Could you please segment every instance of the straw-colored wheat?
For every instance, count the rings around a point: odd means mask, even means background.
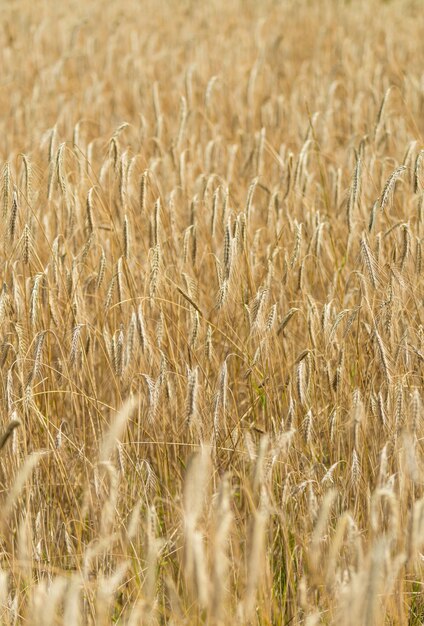
[[[417,0],[226,0],[145,0],[66,2],[16,0],[1,3],[0,44],[0,266],[0,622],[5,625],[208,624],[416,626],[424,621],[424,464],[423,455],[424,291],[422,256],[424,189],[424,52],[421,3]]]

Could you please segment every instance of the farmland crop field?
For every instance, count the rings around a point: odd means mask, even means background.
[[[0,623],[6,626],[164,625],[417,626],[424,622],[424,259],[424,45],[421,1],[264,0],[2,1],[0,37]]]

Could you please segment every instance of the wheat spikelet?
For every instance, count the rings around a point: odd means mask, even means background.
[[[362,162],[360,157],[358,155],[352,182],[351,189],[349,195],[347,205],[347,220],[349,232],[351,232],[352,226],[352,213],[358,205],[358,201],[360,194],[361,180]]]
[[[94,232],[93,211],[93,193],[94,189],[95,188],[91,187],[88,192],[86,202],[86,218],[87,222],[88,234],[90,235]]]
[[[128,152],[126,149],[121,155],[119,161],[119,169],[118,173],[119,179],[119,192],[120,204],[122,208],[126,205],[127,192],[128,182],[128,173],[129,169],[128,156]]]
[[[130,246],[130,241],[129,224],[127,215],[124,216],[123,231],[123,253],[124,259],[128,262],[129,258]]]
[[[154,218],[153,227],[154,245],[157,246],[159,245],[160,219],[160,215],[161,207],[160,198],[158,198],[155,203],[154,208]]]
[[[104,307],[106,311],[110,308],[112,301],[114,288],[115,288],[116,279],[116,275],[113,275],[109,284],[104,304]]]
[[[341,349],[338,357],[338,361],[337,365],[332,382],[332,387],[333,391],[337,392],[338,388],[339,389],[342,378],[343,371],[344,365],[344,351],[345,350]]]
[[[149,294],[150,298],[154,298],[157,290],[159,274],[160,256],[161,251],[158,243],[153,250],[151,250],[150,276],[149,279]]]
[[[377,115],[376,122],[374,130],[374,139],[377,140],[377,138],[382,122],[388,99],[389,96],[391,91],[391,87],[389,87],[386,91],[383,98]]]
[[[410,420],[411,432],[415,435],[419,426],[420,422],[420,417],[422,413],[422,402],[420,393],[418,388],[413,390],[411,401],[410,416]]]
[[[99,459],[101,463],[107,463],[117,443],[121,438],[130,416],[135,407],[137,402],[136,398],[130,397],[132,398],[127,399],[120,410],[112,421],[108,430],[105,434],[101,443],[99,455]]]
[[[26,201],[30,204],[32,197],[32,166],[29,158],[26,154],[22,154],[22,160],[24,165],[25,181],[25,193]]]
[[[186,178],[186,165],[187,151],[183,151],[180,155],[179,162],[179,180],[180,186],[184,193],[187,193]]]
[[[146,210],[147,183],[148,181],[148,170],[145,170],[142,175],[141,177],[140,184],[139,201],[140,213],[144,214]]]
[[[353,488],[356,490],[358,487],[361,475],[361,469],[359,457],[356,449],[354,448],[352,453],[351,470],[351,479]]]
[[[284,317],[279,326],[277,330],[277,334],[279,334],[284,331],[285,327],[286,327],[290,320],[295,314],[300,309],[292,307]]]
[[[199,314],[197,310],[195,310],[192,314],[192,319],[191,330],[190,334],[189,345],[191,349],[195,349],[196,346],[199,333],[200,319]]]
[[[1,520],[3,526],[12,512],[13,508],[21,493],[39,461],[43,453],[37,452],[28,457],[25,462],[21,467],[10,492],[7,497],[5,502],[2,507],[1,514]]]
[[[305,363],[303,358],[297,365],[296,374],[296,381],[297,391],[300,403],[304,406],[307,402],[307,387],[306,378]]]
[[[296,229],[295,240],[292,254],[289,263],[291,268],[293,268],[297,261],[299,257],[300,250],[302,237],[302,225],[301,223],[296,225]]]
[[[371,207],[369,222],[368,227],[368,231],[371,232],[372,231],[374,227],[377,214],[377,210],[379,202],[377,199],[373,204],[372,209]]]
[[[255,191],[256,188],[258,183],[258,179],[256,177],[251,183],[249,187],[248,192],[246,203],[245,211],[244,211],[246,218],[247,223],[249,221],[249,217],[252,207],[253,199]]]
[[[424,193],[421,193],[418,202],[418,212],[417,210],[418,216],[418,221],[419,225],[421,225],[423,221],[424,203]]]
[[[6,162],[3,167],[2,178],[2,185],[3,207],[3,219],[7,216],[9,208],[10,188],[11,184],[11,180],[10,163]]]
[[[148,349],[148,341],[146,333],[143,313],[141,305],[138,306],[136,319],[137,321],[137,327],[140,344],[143,352]]]
[[[414,171],[414,193],[416,194],[420,193],[421,189],[420,176],[419,178],[420,172],[421,162],[424,155],[424,150],[420,150],[415,160]]]
[[[378,349],[378,353],[379,359],[383,373],[387,383],[390,384],[391,382],[391,368],[384,344],[376,328],[374,328],[374,336]]]
[[[205,345],[204,349],[205,355],[209,363],[211,363],[213,355],[213,345],[212,336],[213,332],[212,328],[210,324],[208,324],[206,334]]]
[[[118,165],[120,158],[120,150],[118,140],[118,135],[116,132],[113,137],[110,139],[109,144],[109,153],[111,160],[112,158],[113,166],[114,170],[116,171],[118,167]]]
[[[123,261],[122,257],[119,257],[119,258],[116,265],[116,270],[115,274],[118,299],[119,306],[120,306],[124,299],[123,292],[122,277],[123,273],[122,267]]]
[[[137,317],[135,311],[132,311],[130,323],[128,329],[126,345],[125,354],[125,368],[127,368],[132,362],[134,356],[135,348],[135,342],[137,330]]]
[[[228,372],[227,361],[225,360],[222,366],[220,376],[219,390],[219,394],[221,399],[223,411],[225,415],[227,404],[227,398],[228,376]]]
[[[9,221],[9,238],[12,242],[15,236],[16,226],[18,211],[18,201],[17,190],[15,186],[12,196],[12,203]]]
[[[114,341],[115,350],[114,351],[114,363],[116,375],[120,377],[123,373],[124,363],[124,335],[122,326],[119,331],[115,334]]]
[[[25,265],[28,265],[30,262],[33,249],[32,238],[30,228],[28,224],[25,224],[23,231],[22,238],[22,259]]]
[[[66,144],[62,143],[59,147],[57,151],[55,167],[56,169],[57,181],[58,179],[60,189],[65,200],[67,200],[67,191],[66,180],[64,170],[64,155]]]
[[[184,263],[187,263],[189,258],[189,247],[192,229],[193,229],[193,226],[189,226],[185,231],[184,233],[183,244],[183,257]]]
[[[303,435],[307,444],[310,444],[312,435],[313,433],[313,414],[310,408],[303,419],[302,427]]]
[[[156,345],[157,345],[160,350],[162,345],[164,334],[164,327],[165,327],[163,311],[161,310],[159,314],[159,315],[156,326]]]
[[[256,172],[257,177],[261,176],[263,172],[263,160],[264,146],[266,139],[266,130],[264,126],[260,131],[258,139],[257,154],[256,159],[257,163]]]
[[[417,275],[421,274],[422,266],[422,249],[421,242],[417,237],[416,239],[416,245],[415,266],[415,271]]]
[[[400,263],[400,271],[402,272],[404,269],[406,260],[409,255],[410,251],[410,233],[408,224],[402,224],[402,234],[403,238],[402,245],[403,245]]]
[[[21,422],[17,419],[11,419],[8,424],[4,432],[1,434],[0,439],[0,450],[2,450],[6,444],[8,440],[13,434],[16,428],[20,426]]]
[[[31,292],[30,305],[30,316],[31,323],[34,327],[37,322],[37,318],[39,303],[40,290],[45,277],[44,273],[38,273],[35,277],[33,287]]]
[[[72,333],[71,348],[70,354],[69,358],[71,366],[75,365],[77,361],[77,356],[79,348],[80,337],[82,328],[83,328],[83,324],[77,324],[74,328]]]
[[[312,139],[306,139],[300,151],[296,166],[294,177],[294,187],[298,189],[302,187],[302,180],[306,168],[306,164],[308,156],[308,151],[313,141]]]
[[[271,307],[266,320],[265,324],[265,328],[266,332],[271,332],[275,324],[275,322],[277,314],[277,305],[273,304]]]
[[[186,401],[185,418],[187,426],[191,427],[196,420],[197,416],[197,406],[198,384],[198,373],[197,368],[192,369],[194,370],[189,370],[188,373],[187,386]]]
[[[214,238],[215,236],[216,224],[218,211],[219,201],[220,189],[218,186],[213,193],[212,204],[211,224],[210,227],[211,237]]]
[[[298,292],[302,291],[304,287],[303,282],[304,271],[305,259],[302,259],[298,272],[297,286],[297,290]]]
[[[149,403],[148,420],[150,423],[154,423],[156,419],[159,401],[160,397],[161,385],[160,377],[155,381],[147,375],[145,373],[144,376],[148,387],[149,399]]]
[[[99,267],[97,272],[96,283],[96,290],[99,290],[103,282],[105,274],[106,264],[106,256],[103,247],[101,249],[101,254],[99,263]]]
[[[324,228],[325,224],[321,221],[317,226],[315,232],[314,238],[315,242],[314,249],[314,253],[317,259],[319,259],[321,255],[322,241],[322,235]]]
[[[231,270],[232,254],[231,255],[232,249],[231,223],[229,219],[225,230],[224,243],[224,251],[223,258],[225,274],[225,278],[228,279],[230,275]]]
[[[250,316],[251,324],[252,328],[256,326],[260,326],[263,309],[264,308],[268,293],[268,289],[261,287],[258,291],[254,299],[250,308]]]
[[[381,424],[385,428],[387,424],[387,417],[385,407],[385,405],[381,391],[380,391],[377,397],[377,400],[378,412]]]
[[[8,290],[6,285],[4,282],[0,295],[0,324],[3,322],[6,316],[8,308],[10,303],[10,299],[8,294]]]
[[[394,189],[396,182],[407,168],[403,165],[396,168],[392,173],[386,182],[380,200],[380,208],[382,212],[387,205],[390,197]]]
[[[366,241],[364,237],[360,241],[360,246],[363,262],[367,271],[368,276],[373,287],[376,290],[377,286],[376,262]]]
[[[216,306],[217,309],[221,309],[224,305],[227,299],[228,293],[228,281],[229,280],[225,279],[221,281],[217,297],[217,301]]]
[[[187,120],[188,110],[187,99],[183,96],[181,96],[180,101],[180,115],[179,126],[176,144],[177,150],[182,142],[185,133]]]
[[[397,430],[403,422],[403,417],[404,399],[403,388],[402,383],[398,382],[395,388],[395,423]]]

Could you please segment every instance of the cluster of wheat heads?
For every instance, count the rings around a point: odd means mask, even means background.
[[[0,308],[1,439],[0,444],[0,620],[2,624],[260,624],[419,625],[423,619],[424,494],[423,489],[423,290],[424,124],[423,42],[417,3],[214,0],[208,3],[158,1],[34,3],[18,0],[3,6],[0,30],[1,283]]]

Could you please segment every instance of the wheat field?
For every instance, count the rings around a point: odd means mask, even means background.
[[[264,625],[417,626],[424,622],[424,338],[422,241],[424,234],[424,40],[422,34],[422,2],[409,0],[277,0],[146,0],[3,2],[0,29],[0,268],[0,623],[48,626],[239,624]]]

